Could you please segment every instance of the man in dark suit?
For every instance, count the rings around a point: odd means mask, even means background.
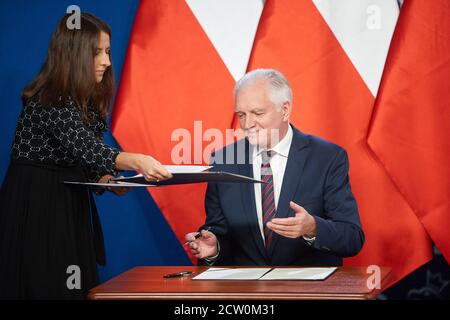
[[[222,265],[252,265],[257,266],[272,265],[337,266],[342,264],[342,258],[355,255],[360,251],[364,242],[364,234],[361,227],[356,202],[351,191],[348,175],[348,159],[345,150],[336,145],[314,136],[302,133],[288,123],[292,108],[292,93],[288,82],[282,74],[272,69],[259,69],[246,74],[235,86],[235,111],[246,138],[224,148],[213,155],[214,170],[223,171],[248,176],[265,182],[258,184],[208,183],[205,204],[207,216],[199,238],[195,239],[196,231],[185,235],[193,255],[209,264]]]

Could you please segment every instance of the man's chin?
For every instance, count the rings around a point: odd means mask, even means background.
[[[247,139],[252,146],[255,146],[259,148],[264,149],[266,147],[267,143],[266,141],[262,139],[258,139],[258,137],[254,136],[247,136]]]

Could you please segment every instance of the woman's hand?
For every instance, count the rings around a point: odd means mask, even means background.
[[[147,155],[131,153],[122,152],[117,155],[116,160],[116,168],[120,170],[133,170],[138,172],[142,174],[147,181],[158,181],[168,179],[172,177],[172,174],[158,161],[152,157]]]
[[[139,167],[138,171],[142,174],[147,181],[158,181],[168,179],[172,177],[172,174],[158,161],[152,157],[147,155],[140,155],[138,163]]]
[[[124,195],[130,191],[132,189],[128,187],[106,187],[107,190],[114,193],[115,194],[120,196]],[[102,183],[115,183],[110,181],[112,180],[110,179],[115,178],[112,175],[105,175],[97,182]],[[123,178],[122,175],[121,178]]]

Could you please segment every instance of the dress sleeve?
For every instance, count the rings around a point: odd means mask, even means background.
[[[105,144],[100,138],[96,137],[94,132],[82,121],[79,111],[74,102],[69,102],[63,107],[57,107],[43,108],[44,114],[42,118],[42,124],[62,145],[66,147],[69,151],[79,162],[82,166],[86,166],[90,172],[90,180],[94,180],[106,174],[116,175],[115,166],[115,161],[117,156],[121,151]]]
[[[87,172],[88,178],[88,180],[91,182],[97,182],[101,179],[100,178],[107,174],[109,174],[113,176],[115,176],[119,174],[119,170],[115,169],[113,171],[109,171],[99,170],[92,167],[87,167],[88,173]],[[115,159],[120,151],[114,156],[114,162],[115,164]],[[99,141],[103,143],[103,140],[101,140]]]

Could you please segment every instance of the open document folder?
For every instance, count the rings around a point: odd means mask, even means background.
[[[243,183],[261,183],[263,182],[246,176],[220,171],[206,171],[212,167],[208,166],[184,166],[186,165],[178,166],[169,165],[164,167],[174,176],[167,180],[157,182],[155,181],[150,182],[145,180],[142,174],[140,174],[130,177],[119,178],[111,179],[116,183],[100,183],[82,182],[66,181],[63,183],[70,184],[89,185],[107,187],[149,187],[169,185],[184,184],[207,182],[220,182]]]
[[[192,280],[325,280],[338,268],[334,267],[304,268],[298,267],[300,268],[210,268],[198,275],[192,278]]]

